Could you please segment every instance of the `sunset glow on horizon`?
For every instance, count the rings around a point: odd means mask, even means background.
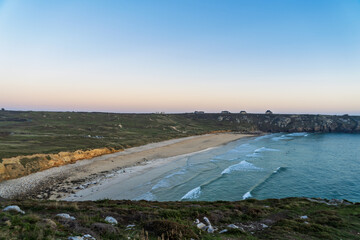
[[[183,0],[179,1],[50,1],[0,0],[0,107],[15,110],[84,111],[117,112],[163,112],[174,113],[201,110],[208,112],[218,112],[222,110],[256,112],[264,113],[268,108],[277,113],[360,114],[360,1],[353,0],[290,1],[286,0],[260,1],[249,0],[229,1],[212,0],[206,1]]]

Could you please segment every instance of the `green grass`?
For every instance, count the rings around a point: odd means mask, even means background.
[[[91,202],[67,202],[24,200],[0,201],[0,208],[12,204],[18,205],[27,213],[23,215],[14,213],[0,212],[0,239],[68,239],[66,237],[90,233],[99,239],[120,239],[156,239],[163,237],[167,239],[257,239],[360,239],[360,204],[331,206],[321,203],[311,202],[302,198],[286,198],[288,199],[249,200],[234,202],[174,202],[116,201],[106,200]],[[196,228],[193,222],[197,219],[202,220],[205,215],[218,230],[212,234]],[[67,213],[76,217],[76,221],[65,221],[56,217],[56,213]],[[104,220],[106,216],[112,216],[118,220],[119,224],[114,227],[108,226]],[[235,224],[243,227],[244,231],[237,229],[228,229],[227,233],[219,234],[220,230],[227,228],[228,224]],[[50,219],[56,223],[56,227],[49,226],[43,219]],[[248,228],[252,225],[257,226],[261,223],[266,223],[267,228]],[[135,224],[135,229],[126,229],[127,224]],[[106,230],[93,227],[102,223]],[[305,214],[309,219],[301,219]]]
[[[207,133],[218,130],[230,130],[237,131],[246,127],[238,125],[233,122],[220,122],[215,120],[197,119],[194,114],[173,114],[169,115],[153,114],[126,114],[104,113],[59,112],[30,112],[0,111],[0,159],[10,157],[22,155],[27,155],[39,153],[56,153],[64,151],[86,150],[106,147],[120,149],[143,145],[148,143],[189,136]]]

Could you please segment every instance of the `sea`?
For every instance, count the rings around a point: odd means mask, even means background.
[[[149,181],[145,183],[147,191],[140,194],[133,200],[180,201],[215,201],[219,200],[234,201],[252,198],[259,199],[295,197],[304,197],[334,199],[344,199],[355,202],[360,202],[360,134],[322,133],[278,133],[240,139],[222,146],[210,149],[177,159],[180,164],[176,164],[177,168],[169,168],[160,174],[148,177]]]

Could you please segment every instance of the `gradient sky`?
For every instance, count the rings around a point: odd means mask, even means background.
[[[123,1],[97,0],[60,0],[56,1],[0,0],[0,107],[21,110],[101,111],[122,112],[188,112],[196,110],[216,112],[221,110],[259,112],[269,109],[279,113],[297,113],[360,114],[360,0],[151,0],[131,0]]]

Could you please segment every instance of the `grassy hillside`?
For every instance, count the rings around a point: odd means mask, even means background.
[[[90,234],[97,239],[217,239],[328,239],[360,239],[360,205],[346,203],[332,206],[324,203],[313,202],[300,198],[289,198],[277,200],[249,200],[237,202],[149,202],[115,201],[105,200],[93,202],[70,202],[36,201],[29,200],[21,201],[0,201],[0,208],[12,204],[16,204],[25,211],[25,215],[9,212],[0,212],[0,239],[66,239],[70,236],[82,236],[86,234]],[[194,221],[198,218],[202,223],[205,216],[209,219],[213,227],[217,230],[213,233],[198,229]],[[57,213],[67,213],[76,218],[74,221],[56,217]],[[112,216],[119,222],[114,226],[109,224],[103,219],[108,216]],[[239,228],[230,228],[230,224],[235,224]],[[219,233],[223,229],[227,229],[226,233]]]
[[[182,137],[206,133],[218,130],[234,130],[239,129],[234,124],[226,123],[219,123],[215,121],[198,120],[179,114],[164,115],[158,114],[124,114],[102,113],[55,112],[28,112],[0,111],[0,158],[39,153],[57,153],[61,151],[70,151],[109,147],[117,149],[121,149],[169,139]]]
[[[92,113],[72,112],[30,112],[0,111],[0,162],[2,158],[40,153],[57,153],[61,151],[67,151],[84,150],[107,147],[121,149],[169,139],[207,133],[216,131],[263,132],[354,132],[360,133],[360,117],[350,116],[298,115],[274,114],[268,115],[260,114],[141,114]]]

